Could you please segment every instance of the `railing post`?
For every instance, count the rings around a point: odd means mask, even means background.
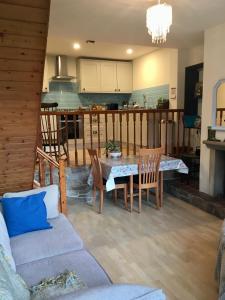
[[[65,169],[65,167],[64,160],[60,159],[59,162],[59,180],[60,198],[60,210],[63,214],[67,214],[67,204],[66,187]]]
[[[43,187],[45,186],[45,173],[46,169],[45,166],[45,162],[40,156],[39,158],[39,178],[40,186]]]

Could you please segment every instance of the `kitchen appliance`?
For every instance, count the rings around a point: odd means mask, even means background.
[[[108,111],[109,110],[118,110],[119,106],[118,107],[118,103],[110,103],[106,105]]]
[[[68,75],[67,64],[67,56],[61,55],[57,55],[56,58],[55,72],[55,76],[52,77],[53,80],[56,80],[69,81],[75,78],[76,77],[70,76]]]
[[[82,138],[83,134],[82,133],[82,120],[80,116],[78,115],[67,115],[67,119],[68,133],[68,139],[74,139],[74,138],[78,139]],[[66,124],[65,115],[61,115],[61,126],[65,126]],[[75,121],[75,126],[74,124]]]

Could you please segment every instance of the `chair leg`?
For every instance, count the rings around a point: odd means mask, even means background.
[[[113,192],[113,198],[115,204],[117,201],[117,190],[116,188]]]
[[[142,199],[142,191],[143,190],[139,189],[139,199],[138,212],[141,213]]]
[[[100,215],[101,214],[103,209],[104,194],[104,191],[102,190],[100,190],[100,196],[99,211]]]
[[[159,191],[159,187],[156,187],[156,203],[157,209],[160,209],[160,204]]]
[[[127,200],[128,196],[127,193],[128,195],[127,186],[126,184],[124,187],[124,197],[125,209],[128,209],[128,205]]]

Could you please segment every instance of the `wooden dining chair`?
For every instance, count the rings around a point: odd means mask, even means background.
[[[93,149],[88,149],[88,152],[90,156],[91,160],[92,171],[93,179],[93,192],[94,200],[96,200],[96,192],[97,188],[100,192],[100,194],[99,213],[102,213],[103,208],[104,196],[104,190],[106,190],[106,185],[105,187],[106,181],[102,175],[102,170],[100,162],[98,157],[97,150]],[[119,189],[123,189],[124,191],[124,200],[126,210],[127,208],[127,201],[128,183],[129,179],[126,177],[117,177],[119,178],[115,178],[115,183],[114,198],[116,202],[117,196],[117,190]]]
[[[51,156],[54,156],[57,161],[64,156],[69,164],[69,159],[68,138],[68,131],[67,126],[62,125],[61,121],[59,116],[52,114],[54,115],[47,115],[44,114],[40,116],[40,124],[41,142],[43,150]]]
[[[148,149],[141,148],[139,154],[138,171],[138,175],[134,177],[134,188],[137,188],[139,191],[139,199],[138,210],[139,214],[141,212],[142,200],[142,190],[145,189],[147,190],[147,195],[149,195],[149,190],[154,188],[156,192],[156,205],[158,210],[160,208],[159,189],[159,168],[160,164],[161,156],[164,152],[164,148],[160,147],[162,148]]]

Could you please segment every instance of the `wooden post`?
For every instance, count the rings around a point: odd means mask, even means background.
[[[67,214],[67,201],[66,190],[66,186],[65,169],[64,160],[59,160],[59,180],[60,198],[60,210],[63,214]]]

